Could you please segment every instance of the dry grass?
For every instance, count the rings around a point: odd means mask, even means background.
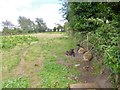
[[[35,36],[39,38],[52,38],[63,37],[63,34],[59,34],[58,32],[58,34],[54,33],[49,34],[51,33],[39,33],[37,34],[30,34],[31,36]]]

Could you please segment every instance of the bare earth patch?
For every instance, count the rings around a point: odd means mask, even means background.
[[[94,58],[92,61],[88,62],[83,61],[83,58],[81,54],[78,55],[72,59],[69,59],[70,58],[71,58],[71,56],[67,56],[68,59],[71,61],[67,62],[61,59],[58,59],[58,63],[66,66],[70,68],[71,68],[71,67],[76,65],[76,66],[79,71],[80,75],[74,75],[68,78],[70,78],[75,80],[79,83],[95,83],[101,87],[99,88],[113,88],[112,85],[111,81],[109,80],[108,79],[108,78],[110,74],[110,70],[106,68],[105,68],[103,73],[101,74],[100,72],[96,75],[95,76],[96,72],[96,67],[93,63]]]

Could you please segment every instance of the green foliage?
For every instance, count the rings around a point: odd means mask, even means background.
[[[118,58],[118,49],[119,51],[118,44],[118,36],[120,33],[118,32],[120,29],[117,28],[112,25],[114,22],[111,22],[111,24],[104,24],[99,28],[98,29],[96,32],[96,37],[98,38],[99,42],[97,45],[98,45],[98,49],[101,50],[105,51],[104,52],[103,55],[104,53],[105,63],[105,64],[109,66],[111,69],[113,73],[120,73],[120,69],[119,65],[120,67],[120,62]]]
[[[91,22],[87,22],[86,20],[93,17],[96,18],[95,14],[99,11],[96,9],[96,8],[98,3],[89,3],[91,2],[85,3],[79,3],[73,2],[75,3],[71,3],[69,4],[70,10],[68,14],[68,17],[67,18],[70,24],[70,26],[74,29],[72,30],[79,31],[88,31],[95,30],[96,29],[97,25],[95,23]],[[95,9],[93,9],[94,7]],[[96,25],[96,27],[94,26]]]
[[[34,22],[30,20],[30,19],[23,16],[19,16],[18,22],[20,26],[24,33],[28,33],[29,31],[29,33],[35,29],[35,25]]]
[[[7,27],[4,27],[2,33],[4,35],[6,35],[11,32],[10,31]]]
[[[69,29],[69,32],[72,31],[76,32],[78,36],[79,35],[84,35],[82,34],[77,33],[79,32],[78,31],[82,33],[85,31],[85,32],[84,36],[88,36],[86,34],[89,32],[91,32],[89,36],[89,42],[94,45],[94,48],[96,52],[99,56],[100,52],[102,55],[101,55],[102,57],[100,58],[104,59],[104,63],[113,71],[111,72],[116,74],[120,73],[120,61],[118,56],[119,46],[119,42],[118,42],[120,34],[120,10],[117,8],[120,8],[120,2],[84,2],[79,2],[81,3],[75,2],[68,2],[67,7],[70,9],[65,11],[69,13],[67,13],[66,18],[68,21],[68,22],[65,29],[68,29],[68,24],[71,29]],[[79,37],[74,35],[73,37],[80,39],[81,42],[85,40],[84,38],[81,38],[82,36],[79,38]]]
[[[26,78],[17,78],[15,79],[8,79],[7,81],[3,82],[3,88],[27,88],[29,84],[28,79]]]
[[[38,41],[39,40],[35,37],[29,36],[3,36],[2,39],[2,48],[4,49],[8,49],[13,48],[17,45],[19,44],[19,45],[24,43],[29,44],[34,41]]]
[[[45,24],[42,18],[36,18],[35,22],[37,23],[36,28],[37,31],[40,32],[45,32],[46,28],[47,30],[46,22]]]
[[[113,5],[109,3],[96,2],[98,3],[92,2],[84,2],[80,3],[76,2],[69,2],[67,5],[67,7],[70,9],[65,11],[69,13],[65,13],[67,14],[66,20],[67,18],[68,22],[69,23],[71,28],[75,31],[85,31],[90,32],[88,31],[93,31],[100,27],[101,26],[100,22],[98,25],[98,22],[97,24],[95,20],[100,20],[99,21],[101,20],[102,23],[105,23],[107,19],[108,21],[117,20],[119,19],[119,14],[114,13],[113,9],[114,10],[116,10],[112,7],[115,7],[115,6],[111,6]],[[116,7],[119,7],[118,4],[114,4],[117,6]],[[95,19],[94,21],[93,19],[94,19]]]
[[[112,70],[112,72],[116,74],[120,73],[120,61],[118,59],[118,48],[114,46],[112,46],[107,48],[106,47],[106,52],[104,53],[105,61],[104,63],[109,66]]]

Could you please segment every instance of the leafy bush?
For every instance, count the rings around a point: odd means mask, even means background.
[[[100,41],[96,44],[98,45],[98,49],[103,51],[105,61],[104,59],[105,62],[104,63],[110,67],[113,73],[120,73],[120,69],[119,65],[120,67],[120,62],[118,58],[118,49],[119,51],[118,44],[118,37],[119,33],[118,31],[119,29],[113,26],[113,23],[115,22],[112,22],[108,24],[104,24],[99,28],[97,29],[96,34],[96,38]]]

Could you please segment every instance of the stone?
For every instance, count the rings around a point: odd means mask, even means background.
[[[91,61],[93,57],[92,53],[88,51],[84,53],[83,56],[83,60],[86,61]]]
[[[82,54],[86,52],[86,50],[82,47],[80,47],[78,51],[78,53],[81,53]]]

